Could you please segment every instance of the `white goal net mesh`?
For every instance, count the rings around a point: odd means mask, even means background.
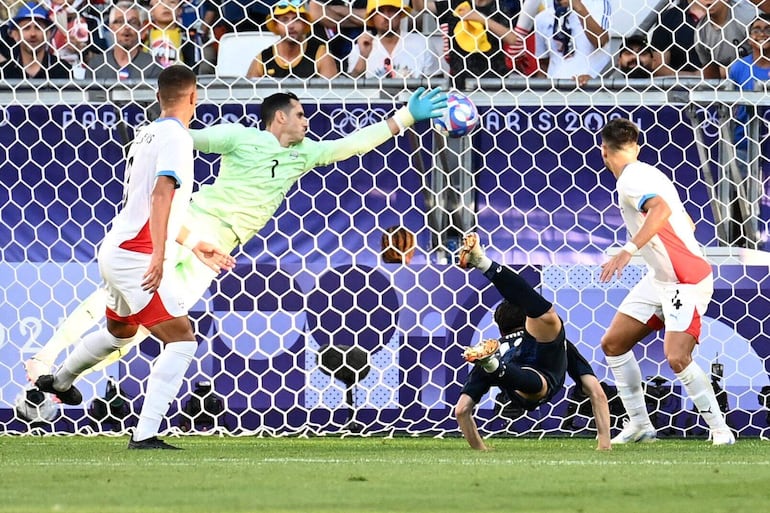
[[[491,315],[501,297],[481,274],[460,269],[453,262],[462,232],[477,231],[492,258],[515,268],[557,306],[571,338],[609,392],[614,425],[620,426],[623,415],[599,342],[622,298],[646,271],[635,259],[619,281],[600,285],[597,272],[608,251],[627,240],[614,195],[614,178],[603,168],[596,134],[611,117],[631,117],[643,130],[642,160],[658,166],[672,177],[715,268],[716,287],[694,360],[709,373],[730,425],[741,436],[765,436],[770,418],[770,343],[768,339],[768,264],[764,250],[770,209],[765,141],[767,93],[740,93],[700,82],[594,81],[582,89],[557,81],[507,77],[506,82],[476,83],[468,93],[481,111],[482,125],[470,136],[448,142],[426,123],[362,156],[303,175],[259,236],[237,251],[237,268],[217,279],[190,313],[201,345],[162,427],[171,431],[243,434],[458,434],[453,409],[471,367],[461,357],[463,346],[499,336]],[[18,396],[28,392],[24,364],[101,283],[94,256],[122,197],[123,153],[136,128],[155,116],[152,88],[144,84],[70,83],[58,86],[0,82],[0,299],[0,433],[51,433],[128,432],[136,423],[150,366],[161,347],[151,338],[128,350],[120,360],[85,376],[76,383],[85,396],[82,406],[58,407],[27,421],[13,409]],[[232,122],[258,127],[260,99],[281,89],[300,95],[315,139],[337,138],[391,115],[420,80],[250,81],[208,75],[201,78],[201,98],[193,128]],[[569,379],[552,403],[526,413],[498,400],[496,388],[479,404],[476,416],[483,434],[594,436],[589,402]],[[636,345],[649,409],[661,436],[703,436],[708,432],[666,362],[660,337]],[[380,242],[386,228],[401,225],[416,235],[417,249],[410,265],[383,263]],[[750,151],[737,159],[732,139],[732,108],[739,103],[750,104]],[[219,162],[211,155],[197,155],[196,178],[200,184],[215,179]],[[430,83],[450,87],[449,80],[441,76]]]

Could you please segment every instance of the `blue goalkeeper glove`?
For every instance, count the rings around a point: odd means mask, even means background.
[[[409,112],[416,122],[442,116],[447,106],[447,94],[443,92],[440,88],[435,88],[427,92],[425,87],[419,87],[412,95],[409,100],[407,106]]]

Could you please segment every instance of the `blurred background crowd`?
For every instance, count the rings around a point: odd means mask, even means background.
[[[767,81],[770,61],[770,0],[662,0],[640,19],[634,19],[634,33],[620,33],[610,25],[614,14],[622,13],[632,0],[411,0],[324,0],[66,0],[20,1],[4,0],[0,7],[0,79],[142,80],[155,78],[161,69],[173,63],[185,63],[199,74],[260,79],[303,78],[401,78],[450,77],[463,88],[467,79],[526,77],[574,80],[578,87],[597,77],[630,78],[682,77],[731,80],[740,88],[751,89],[757,80]]]

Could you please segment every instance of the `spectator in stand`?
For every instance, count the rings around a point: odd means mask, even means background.
[[[736,0],[695,0],[705,8],[707,15],[697,26],[695,39],[697,51],[700,61],[703,65],[703,79],[724,79],[727,75],[727,67],[736,61],[748,55],[751,51],[747,38],[748,28],[757,15],[757,7],[748,2]]]
[[[428,39],[421,33],[409,30],[402,33],[402,22],[412,9],[401,0],[369,0],[367,8],[367,26],[374,30],[374,35],[368,31],[362,33],[353,48],[348,64],[349,73],[352,77],[383,78],[417,78],[433,76],[440,71],[438,57],[430,51]]]
[[[619,52],[613,75],[619,74],[630,79],[651,79],[655,73],[654,64],[653,51],[644,36],[636,34],[625,38],[622,46]]]
[[[9,23],[5,23],[12,18],[10,6],[9,6],[7,1],[0,2],[0,62],[7,61],[10,56],[10,49],[14,42],[13,41],[9,34]]]
[[[505,44],[504,49],[509,58],[514,62],[515,68],[523,74],[528,76],[536,73],[538,68],[537,61],[534,56],[534,47],[535,39],[532,33],[534,25],[534,20],[537,14],[543,7],[543,0],[521,0],[521,9],[516,19],[516,25],[514,28],[514,33],[517,37],[516,41],[512,44]]]
[[[337,61],[338,69],[342,70],[347,69],[349,56],[352,51],[353,44],[363,32],[364,30],[368,0],[308,0],[308,9],[312,19],[315,20],[314,33],[326,41],[329,52]]]
[[[748,33],[751,50],[750,54],[734,62],[728,69],[728,78],[740,89],[746,91],[753,91],[757,82],[764,83],[770,82],[770,14],[761,12],[751,24]],[[746,130],[749,119],[749,114],[746,105],[737,105],[735,115],[736,120],[735,133],[735,141],[739,164],[745,177],[748,166],[748,140],[746,134]]]
[[[50,15],[53,26],[50,39],[52,49],[59,59],[71,66],[74,78],[83,78],[85,74],[85,64],[92,53],[100,51],[99,47],[93,45],[98,44],[104,45],[104,41],[99,36],[99,29],[102,22],[101,18],[88,9],[83,0],[49,0]]]
[[[188,62],[196,63],[197,74],[213,74],[217,55],[216,43],[212,39],[212,29],[219,14],[217,7],[207,0],[183,0],[181,4],[181,19],[180,23],[185,32],[190,43],[189,50],[192,54]],[[183,58],[187,62],[187,56],[183,54]]]
[[[474,0],[470,1],[448,0],[429,0],[424,4],[425,8],[436,15],[445,38],[445,45],[448,49],[448,56],[450,72],[457,88],[465,89],[467,79],[480,78],[504,78],[513,70],[513,64],[510,57],[505,51],[506,46],[515,44],[520,38],[513,32],[514,20],[520,12],[520,4],[518,0],[499,2],[495,0]]]
[[[150,26],[147,38],[147,44],[154,59],[163,68],[182,62],[195,71],[197,66],[195,42],[191,42],[188,38],[188,32],[181,26],[182,6],[180,0],[150,0],[149,11]]]
[[[611,61],[609,49],[609,20],[612,12],[609,0],[553,0],[552,4],[535,17],[535,55],[539,60],[539,75],[554,79],[575,79],[578,86],[582,86],[590,79],[599,76]]]
[[[49,43],[49,35],[51,26],[50,13],[44,6],[33,3],[21,5],[10,23],[8,32],[15,45],[10,49],[8,58],[3,57],[4,61],[0,62],[0,78],[5,79],[70,79],[70,68],[51,53]]]
[[[654,77],[675,75],[682,76],[700,76],[702,67],[698,54],[695,49],[695,31],[698,24],[706,15],[706,9],[696,0],[674,0],[676,1],[660,14],[660,23],[653,31],[650,42],[653,50],[653,61]]]
[[[114,45],[103,54],[97,54],[89,60],[88,64],[95,79],[139,80],[156,79],[163,68],[155,62],[152,56],[143,44],[147,29],[147,11],[132,0],[120,0],[109,10],[109,26],[114,36]]]
[[[311,34],[312,20],[304,4],[297,1],[282,0],[273,6],[271,17],[267,22],[267,28],[281,38],[276,44],[264,50],[254,58],[247,73],[248,79],[266,76],[277,78],[291,77],[306,78],[317,76],[332,78],[338,74],[334,58],[328,52],[325,44]]]

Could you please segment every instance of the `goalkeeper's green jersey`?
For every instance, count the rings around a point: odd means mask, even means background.
[[[382,121],[340,139],[320,142],[307,139],[288,147],[282,147],[273,133],[237,124],[223,124],[199,130],[190,130],[196,150],[207,153],[222,154],[218,176],[212,184],[204,185],[192,197],[193,207],[217,218],[231,227],[242,245],[250,240],[272,217],[290,188],[305,172],[317,166],[325,165],[367,152],[389,139],[392,134],[386,122]]]

